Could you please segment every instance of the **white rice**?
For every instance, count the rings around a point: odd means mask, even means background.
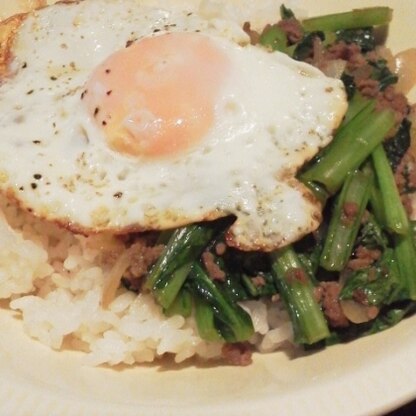
[[[151,362],[167,354],[172,355],[177,363],[192,357],[215,359],[221,357],[221,344],[204,342],[198,335],[193,318],[184,319],[180,316],[166,317],[150,295],[130,292],[123,288],[119,289],[115,298],[106,310],[101,305],[102,292],[108,273],[117,257],[108,253],[121,253],[124,247],[117,238],[107,235],[84,237],[59,228],[55,225],[35,218],[0,199],[0,207],[5,214],[0,214],[0,298],[11,300],[9,307],[21,313],[26,334],[54,349],[70,348],[86,352],[85,363],[92,365],[108,364],[112,365]],[[287,315],[280,302],[262,301],[248,301],[241,304],[251,315],[256,333],[251,342],[262,352],[274,351],[292,339],[291,327]]]

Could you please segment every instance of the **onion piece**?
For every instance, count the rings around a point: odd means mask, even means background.
[[[339,59],[334,59],[336,60],[331,60],[324,63],[321,67],[321,69],[326,76],[337,79],[340,79],[345,69],[347,63],[345,60]]]
[[[118,258],[108,274],[106,283],[103,289],[102,297],[101,302],[103,308],[107,308],[114,299],[124,273],[128,268],[131,264],[134,253],[137,251],[137,245],[133,244],[133,245],[124,251]]]
[[[398,82],[396,85],[396,90],[401,93],[405,94],[409,93],[412,88],[416,85],[416,74],[415,70],[416,64],[416,48],[411,48],[398,53],[395,57],[395,72],[398,77]]]
[[[373,306],[369,306],[361,304],[353,300],[340,300],[340,305],[344,314],[349,321],[358,324],[367,322],[373,319],[377,316],[379,311],[377,307]]]

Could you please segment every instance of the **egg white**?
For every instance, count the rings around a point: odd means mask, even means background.
[[[196,9],[176,7],[173,1],[161,8],[139,0],[85,0],[79,3],[50,6],[28,16],[21,26],[14,42],[8,75],[0,87],[0,126],[3,142],[0,157],[0,189],[37,215],[85,233],[107,230],[119,233],[137,230],[170,228],[197,221],[208,220],[231,214],[237,217],[228,235],[229,243],[243,249],[271,250],[296,240],[316,228],[320,220],[320,205],[306,188],[294,179],[297,170],[321,148],[330,142],[334,128],[338,125],[346,108],[345,94],[340,81],[330,79],[311,66],[291,60],[287,56],[247,45],[247,38],[237,22],[200,15]],[[114,52],[146,36],[157,36],[170,31],[197,32],[209,37],[230,57],[232,72],[215,104],[215,123],[199,145],[182,154],[167,158],[147,160],[120,155],[108,148],[102,132],[87,113],[80,96],[93,69]]]

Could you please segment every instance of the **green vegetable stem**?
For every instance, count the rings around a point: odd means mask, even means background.
[[[213,237],[216,231],[216,225],[208,223],[206,224],[193,224],[175,230],[171,236],[163,252],[156,263],[151,270],[147,278],[146,287],[152,290],[153,294],[158,302],[163,308],[168,309],[174,301],[180,290],[190,270],[192,262],[198,258],[203,250],[209,243]]]
[[[321,309],[314,296],[314,288],[308,274],[291,246],[288,246],[271,254],[272,260],[272,268],[276,285],[288,311],[292,322],[296,342],[306,344],[312,344],[324,339],[329,336],[329,331],[326,320]]]
[[[332,143],[322,152],[322,156],[318,158],[317,162],[299,176],[303,182],[316,182],[325,186],[328,192],[332,194],[336,193],[342,185],[348,173],[358,168],[372,152],[378,144],[380,144],[394,125],[394,116],[393,112],[389,110],[377,111],[373,110],[371,106],[367,106],[342,128],[337,133]]]
[[[406,234],[409,227],[409,223],[406,212],[400,198],[399,192],[396,185],[393,173],[383,147],[384,146],[378,145],[372,154],[372,159],[373,163],[379,190],[384,209],[384,217],[387,228],[390,232],[400,234]]]
[[[363,28],[373,26],[385,25],[391,22],[393,10],[387,7],[371,7],[369,8],[358,9],[347,12],[332,14],[310,18],[303,20],[302,23],[304,30],[309,32],[316,31],[336,31],[344,29],[350,29]]]
[[[362,215],[368,203],[373,178],[371,170],[357,170],[349,174],[337,199],[335,205],[331,218],[328,231],[320,261],[320,265],[327,270],[334,271],[341,271],[346,265],[351,255],[360,226]]]

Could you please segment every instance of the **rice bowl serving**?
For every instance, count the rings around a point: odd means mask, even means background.
[[[298,344],[321,346],[349,338],[352,328],[362,335],[390,327],[391,309],[400,319],[414,310],[414,284],[406,278],[402,281],[381,270],[399,263],[399,275],[407,276],[400,259],[408,258],[410,247],[400,240],[407,231],[383,230],[387,240],[370,247],[362,239],[364,225],[380,218],[372,204],[370,215],[363,205],[356,227],[360,243],[355,243],[342,266],[333,266],[323,253],[319,265],[330,273],[340,272],[341,285],[334,301],[331,276],[309,287],[296,262],[287,274],[274,266],[289,245],[313,234],[319,243],[322,203],[320,189],[309,187],[312,182],[330,193],[329,200],[343,187],[317,180],[312,157],[329,144],[346,111],[346,96],[340,78],[342,72],[344,85],[351,81],[365,100],[378,100],[374,121],[382,113],[388,116],[381,138],[397,136],[407,124],[410,136],[413,111],[402,94],[411,84],[392,90],[398,76],[379,65],[394,58],[387,49],[367,50],[364,64],[362,49],[354,56],[349,45],[341,53],[317,35],[304,58],[309,64],[298,63],[269,50],[277,47],[278,38],[269,39],[276,27],[286,30],[284,53],[301,53],[293,26],[266,26],[271,10],[278,17],[280,5],[266,4],[263,13],[231,3],[221,9],[213,2],[191,1],[159,7],[155,1],[130,1],[127,15],[134,14],[134,4],[144,8],[140,19],[111,38],[111,53],[101,51],[108,38],[102,18],[89,45],[95,44],[97,56],[88,52],[78,63],[73,59],[79,46],[73,38],[50,42],[51,60],[42,67],[47,57],[25,52],[27,39],[34,36],[42,53],[42,36],[65,31],[70,21],[77,28],[70,36],[88,37],[84,20],[89,7],[121,11],[121,1],[87,0],[45,8],[7,21],[0,100],[5,110],[0,124],[10,139],[0,159],[1,216],[0,221],[0,297],[6,300],[5,308],[17,312],[28,335],[55,350],[81,351],[83,363],[95,366],[153,362],[167,356],[179,363],[191,358],[244,365],[251,363],[251,352],[270,353],[280,349],[289,354],[302,354]],[[195,70],[196,80],[186,72],[187,81],[179,94],[174,90],[172,98],[195,100],[194,107],[184,107],[180,116],[153,103],[133,115],[127,105],[151,102],[151,70],[139,68],[147,82],[139,98],[130,95],[126,103],[116,95],[122,81],[106,77],[115,73],[118,59],[124,59],[118,49],[152,57],[153,49],[172,54],[166,42],[177,42],[194,59],[202,48],[223,72],[212,80],[213,68]],[[176,229],[207,221],[220,229],[195,256],[171,272],[187,271],[176,294],[186,300],[178,310],[167,294],[170,282],[158,274],[173,240],[182,238]],[[285,97],[287,112],[272,126],[273,111],[264,104],[268,94],[255,101],[241,89],[254,75],[267,81],[248,88],[266,92],[268,84],[274,98],[284,93],[271,85],[265,67],[287,72],[292,91],[299,86],[296,100]],[[298,322],[282,285],[289,283],[310,289],[311,314],[322,324],[319,335]],[[244,296],[209,303],[201,294],[224,290],[227,281],[222,272],[237,260],[251,265],[239,270]],[[412,151],[405,157],[402,152],[394,168],[398,190],[412,220]],[[338,297],[348,278],[368,271],[368,284],[380,277],[394,279],[383,287],[383,301],[379,289],[355,289]],[[344,202],[342,226],[349,227],[359,210],[358,203]],[[274,145],[253,147],[250,134],[267,137]],[[250,62],[246,77],[221,77]],[[139,24],[148,26],[154,43],[144,46],[147,35],[133,30]],[[358,182],[373,181],[364,164],[358,171]],[[194,96],[190,91],[200,82],[211,87]],[[142,142],[136,138],[150,127],[156,134]],[[167,154],[164,135],[178,137]],[[238,144],[244,149],[234,163],[230,155]],[[171,68],[165,61],[153,63],[157,71]],[[219,114],[208,115],[212,99]],[[63,150],[55,144],[65,131]],[[266,160],[271,151],[281,165]],[[189,313],[180,308],[192,297]],[[201,322],[207,322],[213,327],[204,333]],[[292,112],[303,107],[301,120]],[[381,158],[373,155],[375,172]],[[349,171],[347,184],[354,182],[354,174]],[[214,171],[208,169],[227,155]],[[224,228],[222,217],[233,218]],[[226,139],[223,144],[216,140],[222,133]],[[313,19],[305,19],[304,26],[313,25]],[[239,167],[250,156],[249,167]],[[182,142],[182,124],[188,141]],[[273,275],[285,275],[283,284]],[[57,13],[65,6],[72,13]],[[275,132],[285,132],[286,142]],[[200,149],[199,134],[206,140]],[[379,72],[366,73],[369,66]],[[214,284],[202,280],[206,274]],[[198,267],[206,269],[202,278]]]
[[[195,355],[204,358],[220,358],[223,342],[208,342],[200,339],[192,317],[186,318],[176,315],[167,318],[149,293],[138,294],[120,287],[109,303],[105,299],[109,278],[123,263],[123,254],[131,245],[131,237],[117,237],[126,227],[130,234],[138,227],[133,224],[139,220],[139,229],[166,228],[193,219],[219,216],[216,212],[198,214],[199,208],[186,201],[174,209],[174,199],[168,199],[167,212],[163,206],[166,202],[155,202],[155,207],[162,203],[162,215],[149,218],[147,205],[133,202],[138,197],[125,185],[132,181],[131,160],[122,155],[121,166],[110,167],[111,160],[107,154],[101,155],[100,145],[87,156],[90,150],[77,150],[75,154],[76,160],[69,162],[72,145],[76,150],[82,143],[75,144],[81,131],[81,138],[86,134],[93,138],[96,128],[92,126],[70,127],[75,124],[64,114],[73,114],[77,119],[76,110],[63,107],[53,109],[53,100],[59,100],[73,108],[72,101],[89,100],[93,90],[103,87],[85,86],[91,71],[105,57],[105,53],[98,53],[89,58],[88,48],[83,61],[79,61],[76,42],[61,33],[63,40],[56,43],[49,33],[56,31],[63,25],[72,31],[71,21],[81,28],[88,27],[81,21],[93,12],[89,7],[103,10],[103,25],[112,8],[121,11],[121,5],[116,2],[86,2],[74,4],[60,4],[53,8],[45,8],[21,21],[18,26],[20,38],[12,37],[13,47],[5,52],[9,60],[6,64],[3,102],[9,105],[14,101],[12,112],[3,119],[3,129],[13,128],[15,139],[9,142],[15,144],[3,152],[3,188],[10,201],[2,200],[4,236],[1,297],[13,299],[9,307],[21,311],[26,330],[31,336],[55,349],[71,348],[88,352],[87,362],[94,365],[106,363],[113,365],[121,363],[147,362],[171,352],[178,362]],[[181,30],[182,25],[188,31],[209,31],[247,42],[247,35],[234,22],[226,23],[209,15],[218,12],[206,5],[200,10],[209,17],[199,17],[195,11],[198,2],[179,9],[173,4],[162,11],[151,2],[136,4],[139,18],[143,12],[150,23],[139,19],[138,23],[145,28],[144,33],[158,34],[159,28]],[[250,341],[264,351],[271,351],[291,337],[290,323],[281,303],[267,300],[245,302],[243,306],[251,315],[258,334]],[[151,170],[142,174],[142,178],[154,177],[152,170],[159,169],[170,171],[172,178],[172,185],[167,184],[168,178],[162,173],[164,183],[143,185],[137,195],[149,194],[146,204],[155,198],[154,186],[171,188],[184,177],[180,170],[176,178],[171,174],[177,170],[178,159],[173,159],[171,167],[163,154],[159,168],[152,153],[150,162],[146,161],[146,152],[143,167],[149,165]],[[338,123],[343,112],[343,93],[340,88],[340,99],[335,97],[325,105],[340,100],[339,109],[328,114],[329,124],[327,130],[322,126],[320,136],[326,143],[330,138],[329,134]],[[132,32],[137,22],[126,16],[127,25],[113,42],[124,47],[134,38],[144,36]],[[243,233],[236,244],[255,248],[257,244],[275,244],[247,234],[249,224],[239,226],[237,233]],[[32,168],[12,173],[13,167],[24,163],[28,165],[35,161],[31,156],[23,162],[22,134],[26,137],[24,147],[29,146],[30,154],[34,151],[40,157]],[[69,141],[57,154],[55,144],[47,145],[45,140],[48,135],[55,137],[61,136],[66,130]],[[100,171],[105,165],[109,172],[118,172],[116,189],[109,188],[112,178],[109,183]],[[45,49],[60,62],[64,62],[61,69],[56,61],[43,66],[44,59],[41,55],[47,41],[52,44]],[[75,219],[72,214],[65,213],[66,209],[85,215],[89,204],[93,204],[88,219]],[[109,41],[107,33],[94,33],[94,42],[105,45]],[[306,215],[305,225],[301,225],[303,218],[296,219],[298,229],[304,235],[311,226]],[[114,220],[104,220],[101,213],[109,208],[111,203],[116,205],[111,209]],[[56,169],[61,169],[70,162],[76,169],[74,173],[59,173]],[[106,96],[116,95],[119,82],[116,78],[114,88],[108,85]],[[81,186],[92,186],[93,194],[78,194]],[[26,51],[33,38],[39,42],[39,49],[30,49],[29,55]],[[110,146],[129,154],[134,150],[125,150],[125,144],[119,146],[111,142]],[[100,195],[107,198],[106,193],[111,195],[111,201],[98,204]],[[234,181],[242,179],[233,179],[233,165],[230,165],[227,175]],[[135,206],[144,210],[143,216],[130,210]],[[43,202],[39,205],[26,199],[27,195]],[[67,8],[72,13],[63,20],[62,13]],[[93,108],[98,109],[99,104],[87,104],[96,117]],[[57,185],[60,189],[57,195],[49,191]],[[67,194],[63,199],[57,201],[56,197],[63,192]],[[52,118],[52,130],[44,129]],[[329,85],[340,83],[328,79],[324,81]],[[94,139],[86,141],[87,147],[94,145]],[[316,152],[313,147],[312,140],[307,152]],[[27,178],[15,179],[31,170]],[[319,83],[321,75],[317,72],[307,76],[318,77]],[[306,134],[311,122],[303,124]],[[47,110],[43,109],[48,100],[52,102]],[[80,29],[81,40],[88,36]],[[91,236],[82,236],[89,233],[91,226],[94,232]],[[47,116],[43,122],[37,122],[42,115]],[[187,211],[185,219],[181,219],[183,209]],[[226,210],[229,214],[233,212],[231,204]],[[196,175],[194,180],[201,182],[202,177]],[[278,238],[293,239],[289,234]],[[99,127],[108,126],[103,119]],[[95,159],[98,155],[101,160],[88,160],[89,156]],[[186,176],[194,166],[189,164]],[[175,210],[179,212],[173,216],[168,212]],[[64,224],[69,231],[55,224]],[[174,190],[180,194],[189,190]],[[173,33],[169,38],[178,42],[175,37]],[[202,164],[197,157],[193,163]],[[93,59],[92,63],[85,63],[86,59]],[[195,193],[190,193],[190,198],[195,199]],[[306,65],[303,71],[312,71]],[[55,159],[60,161],[58,165],[53,165]],[[25,214],[19,206],[30,212]],[[161,34],[153,39],[163,39]],[[202,149],[202,156],[209,151]],[[212,183],[217,187],[218,178]],[[110,50],[120,48],[113,45]],[[144,179],[132,178],[136,182]],[[276,90],[276,96],[283,95]],[[43,170],[50,167],[50,173]],[[299,198],[297,204],[304,204]],[[280,210],[290,209],[289,205]],[[301,164],[299,159],[294,166]],[[125,3],[122,8],[129,9]],[[319,215],[316,211],[311,217]],[[306,188],[300,192],[308,192]],[[11,86],[16,81],[16,87]],[[100,232],[106,229],[110,232]]]

